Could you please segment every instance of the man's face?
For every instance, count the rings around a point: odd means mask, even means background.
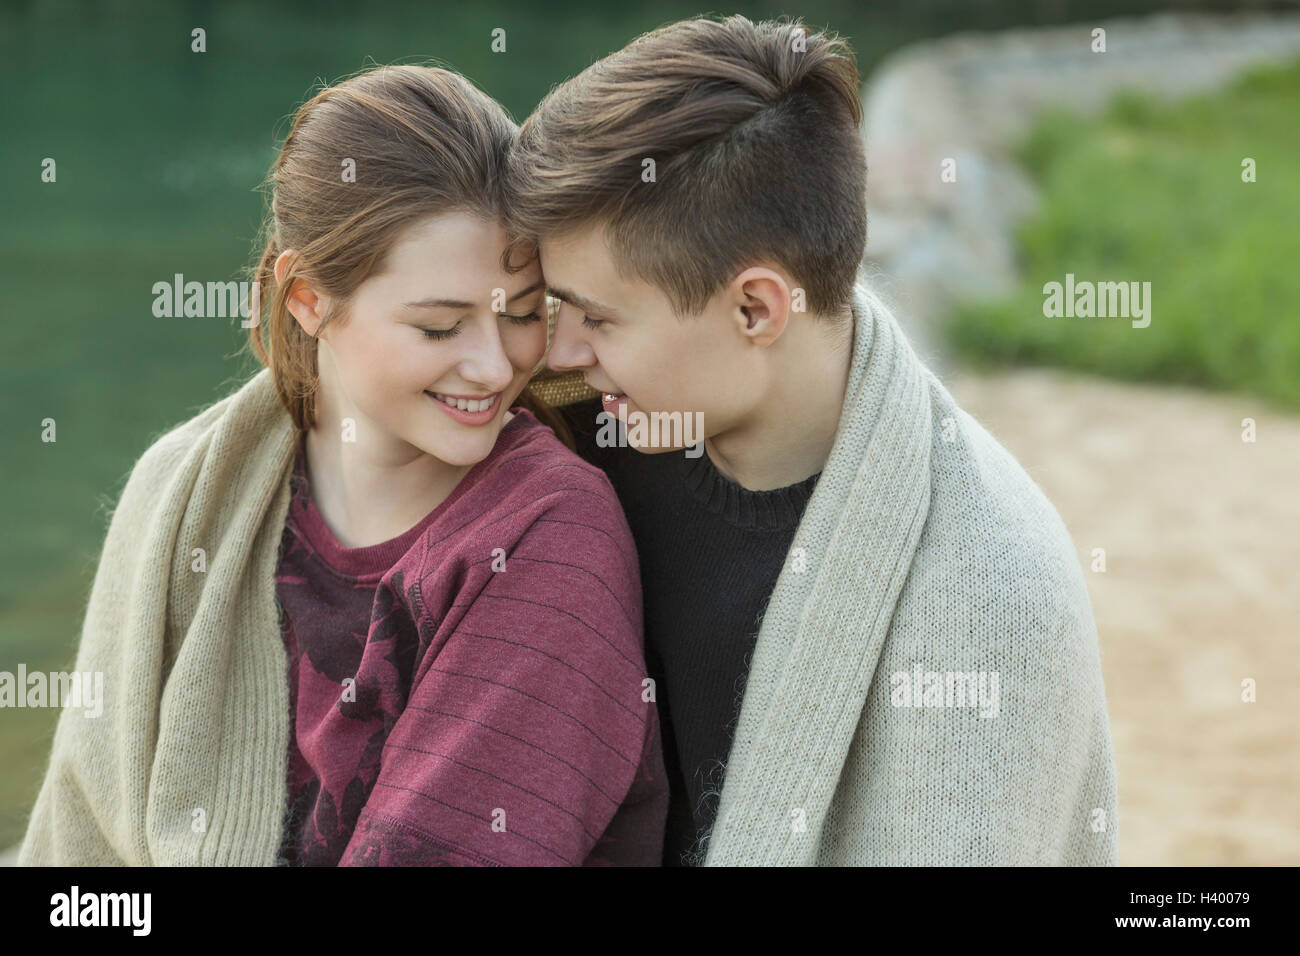
[[[685,416],[701,412],[704,434],[692,436],[697,441],[731,429],[752,411],[760,395],[764,369],[758,351],[741,332],[745,320],[733,298],[720,292],[700,315],[677,318],[664,294],[652,285],[619,276],[602,230],[591,229],[539,241],[539,258],[550,294],[562,301],[546,363],[556,371],[581,370],[589,386],[621,397],[604,405],[626,424],[630,413],[679,412]],[[666,451],[668,447],[637,447],[646,452]]]

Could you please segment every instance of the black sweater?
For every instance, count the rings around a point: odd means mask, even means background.
[[[619,497],[637,546],[643,585],[647,668],[654,681],[671,792],[664,865],[693,865],[701,862],[706,845],[701,839],[712,825],[761,618],[819,474],[782,489],[749,492],[720,473],[703,450],[693,459],[680,450],[649,454],[628,447],[600,448],[595,442],[601,405],[595,398],[560,408],[573,431],[579,455],[605,471]]]

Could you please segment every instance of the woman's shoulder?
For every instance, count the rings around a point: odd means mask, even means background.
[[[565,445],[552,429],[524,408],[514,408],[515,418],[506,426],[514,432],[508,447],[503,450],[496,467],[524,494],[547,488],[553,495],[590,496],[621,510],[616,493],[605,472]]]
[[[148,489],[155,496],[187,461],[197,468],[201,460],[210,466],[215,458],[224,467],[241,468],[250,460],[268,463],[279,460],[278,453],[292,441],[293,425],[277,398],[268,369],[263,369],[232,392],[204,405],[180,422],[153,432],[145,451],[135,460],[127,480],[127,487]]]
[[[197,445],[202,444],[229,405],[232,395],[207,406],[187,419],[152,433],[147,447],[134,462],[129,479],[131,483],[152,485],[166,479]]]
[[[551,429],[525,410],[516,410],[516,417],[509,425],[494,464],[480,479],[478,493],[490,502],[482,515],[498,532],[561,553],[575,549],[608,557],[617,552],[620,564],[634,564],[635,543],[619,498],[607,475],[567,447]]]

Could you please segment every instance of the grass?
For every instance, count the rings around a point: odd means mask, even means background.
[[[1059,111],[1044,116],[1017,152],[1042,191],[1040,212],[1018,230],[1023,286],[1007,299],[966,304],[955,312],[946,332],[958,355],[977,364],[1037,364],[1062,366],[1121,379],[1170,382],[1251,393],[1285,407],[1300,407],[1300,228],[1300,62],[1258,69],[1222,91],[1166,105],[1134,92],[1118,97],[1102,116],[1087,119]],[[1044,283],[1063,282],[1070,272],[1076,280],[1151,282],[1151,325],[1140,330],[1121,318],[1044,317]],[[1256,162],[1256,182],[1242,182],[1242,161],[1248,156]]]

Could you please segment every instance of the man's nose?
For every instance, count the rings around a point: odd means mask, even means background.
[[[595,354],[574,326],[573,317],[565,313],[570,310],[562,305],[557,315],[555,329],[551,345],[546,360],[548,367],[555,371],[560,372],[591,367],[595,362]]]

